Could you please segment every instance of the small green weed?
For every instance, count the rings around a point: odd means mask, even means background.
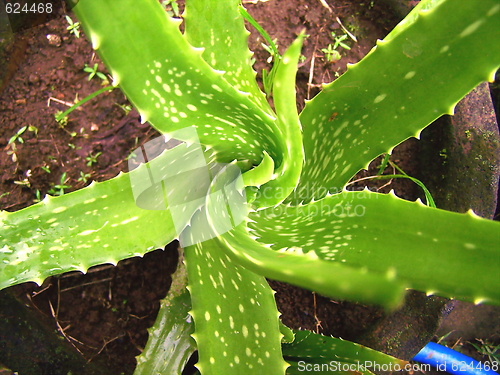
[[[69,25],[66,29],[72,34],[74,34],[76,38],[79,38],[80,36],[80,32],[79,27],[80,29],[80,23],[78,22],[73,22],[73,20],[67,15],[65,15],[65,17]]]
[[[38,130],[35,126],[29,125],[30,126],[25,126],[19,129],[9,140],[7,145],[8,146],[6,147],[11,149],[7,151],[7,154],[11,156],[11,161],[15,163],[19,160],[16,153],[17,149],[16,145],[16,141],[21,144],[24,144],[24,139],[20,136],[23,135],[27,130],[34,132],[36,136],[38,132]]]
[[[82,171],[80,171],[80,176],[77,181],[85,183],[87,183],[88,179],[92,176],[90,174],[86,173],[85,173]]]
[[[96,76],[102,80],[107,84],[109,83],[108,79],[104,73],[98,71],[98,63],[96,63],[92,66],[94,67],[90,67],[88,64],[85,64],[85,68],[83,70],[88,73],[89,73],[88,80],[89,81],[95,76]]]
[[[87,162],[87,166],[92,166],[93,164],[97,164],[97,159],[102,153],[103,152],[99,152],[94,155],[91,153],[89,153],[89,157],[88,155],[85,159]]]
[[[179,5],[178,4],[176,0],[163,0],[162,2],[162,6],[169,16],[180,17]]]
[[[332,44],[329,44],[327,48],[322,48],[321,51],[325,54],[324,58],[325,57],[327,62],[333,62],[337,61],[341,59],[341,56],[339,52],[334,49]]]
[[[481,354],[485,356],[488,356],[490,362],[492,363],[497,362],[495,363],[500,363],[500,345],[495,345],[488,341],[486,340],[478,339],[476,340],[480,342],[480,345],[471,342],[470,344]]]
[[[41,193],[39,189],[37,189],[35,193],[35,198],[33,200],[34,204],[35,203],[41,202],[42,198],[41,197]]]
[[[9,139],[8,144],[12,144],[17,141],[19,143],[24,143],[24,139],[21,137],[26,131],[30,131],[35,133],[36,136],[39,130],[35,127],[31,125],[28,126],[24,126],[21,128]]]
[[[65,194],[65,189],[69,189],[73,186],[69,185],[65,185],[69,179],[69,176],[67,179],[65,171],[61,176],[59,184],[56,184],[47,192],[52,195],[56,195],[60,196]]]
[[[262,72],[262,76],[264,91],[268,97],[271,95],[271,92],[275,75],[282,57],[279,52],[278,48],[277,39],[272,40],[268,33],[264,30],[246,10],[241,6],[239,6],[239,12],[262,36],[266,40],[267,44],[261,43],[262,47],[271,55],[267,60],[268,63],[274,62],[273,66],[269,72],[264,68]]]
[[[336,36],[334,32],[331,32],[332,39],[333,37],[334,39],[334,43],[333,48],[336,49],[340,46],[341,47],[350,51],[351,47],[342,41],[346,40],[348,37],[347,33],[340,36]]]
[[[62,115],[65,114],[61,111],[57,111],[55,115],[54,114],[55,119],[58,124],[59,127],[63,129],[66,127],[69,121],[69,120],[68,116]]]
[[[115,103],[115,105],[122,109],[124,111],[125,115],[128,115],[131,110],[132,110],[132,106],[129,104],[123,104],[121,105],[117,103]]]
[[[331,32],[331,35],[334,40],[334,44],[328,44],[327,48],[322,48],[321,51],[325,54],[326,62],[332,62],[337,61],[341,59],[341,55],[337,50],[338,46],[348,50],[352,48],[344,42],[348,37],[347,33],[340,36],[336,36],[335,32]]]

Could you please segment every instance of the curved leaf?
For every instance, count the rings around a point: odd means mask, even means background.
[[[269,182],[260,187],[259,192],[253,204],[257,207],[269,207],[280,203],[293,191],[297,184],[301,173],[304,154],[302,143],[302,135],[296,107],[295,74],[296,76],[298,62],[300,55],[304,34],[302,32],[297,39],[292,43],[283,56],[278,67],[274,80],[273,88],[274,104],[275,104],[280,135],[279,139],[280,147],[284,152],[283,157],[281,162],[275,159],[275,170],[274,174]]]
[[[46,196],[42,202],[13,213],[0,211],[0,289],[22,282],[33,281],[39,284],[48,276],[75,270],[86,272],[89,267],[104,263],[116,264],[119,260],[135,256],[141,256],[172,241],[178,234],[167,206],[160,210],[144,210],[137,205],[131,180],[143,180],[144,172],[151,168],[156,169],[166,160],[170,160],[171,153],[165,152],[148,165],[144,164],[129,173],[120,173],[117,177],[101,183],[92,183],[89,187],[57,197]]]
[[[338,193],[353,175],[380,154],[387,152],[406,139],[413,136],[418,137],[422,129],[442,114],[452,114],[455,104],[465,95],[482,81],[493,80],[494,74],[500,65],[500,45],[496,42],[500,37],[500,3],[496,0],[467,1],[459,6],[453,1],[444,1],[430,10],[421,11],[418,18],[388,41],[378,41],[376,47],[358,64],[350,66],[347,72],[332,83],[324,87],[323,91],[307,103],[300,117],[304,132],[305,164],[295,195],[290,201],[295,203],[323,197],[328,193]]]
[[[194,319],[196,329],[193,335],[199,349],[199,360],[197,367],[203,375],[216,374],[284,374],[287,364],[283,361],[281,353],[281,334],[279,330],[278,313],[274,299],[274,294],[263,277],[259,276],[236,264],[221,250],[215,240],[209,240],[185,249],[186,262],[189,278],[189,288],[193,307],[191,314]]]
[[[185,267],[182,261],[182,254],[176,271],[172,276],[172,284],[169,290],[167,297],[161,301],[159,312],[154,325],[148,330],[149,338],[146,346],[141,354],[137,358],[137,366],[133,375],[181,375],[185,365],[189,359],[192,353],[196,350],[196,346],[191,336],[194,330],[194,326],[189,311],[191,308],[191,302],[189,294],[186,288],[187,284],[187,275]]]
[[[252,67],[250,62],[252,55],[247,44],[249,32],[245,30],[244,21],[238,10],[239,0],[211,0],[207,1],[187,1],[183,17],[185,21],[185,34],[189,42],[194,46],[204,48],[202,57],[212,68],[224,72],[224,78],[236,89],[248,93],[253,101],[266,112],[273,113],[264,95],[258,86],[255,78],[256,74]]]
[[[404,368],[409,363],[361,345],[348,341],[336,338],[320,335],[309,331],[301,330],[294,330],[295,338],[293,342],[283,344],[283,354],[287,360],[293,363],[286,374],[301,374],[308,368],[312,369],[317,368],[326,370],[323,373],[344,373],[348,374],[357,371],[366,374],[372,374],[370,368],[375,367],[375,369],[390,369],[395,372]]]
[[[113,77],[113,83],[119,86],[141,115],[143,121],[148,121],[160,132],[165,133],[196,125],[202,144],[214,148],[218,162],[229,162],[235,159],[252,161],[255,166],[261,161],[263,149],[267,151],[277,163],[281,163],[283,152],[277,142],[278,131],[273,117],[259,107],[246,95],[232,87],[221,74],[207,64],[201,56],[202,51],[191,46],[179,30],[179,22],[168,17],[157,0],[144,0],[139,4],[134,0],[87,0],[78,2],[74,9],[93,45]]]
[[[308,254],[312,252],[322,259],[353,267],[362,267],[371,273],[393,272],[395,278],[404,282],[408,287],[426,292],[476,302],[489,302],[500,303],[500,294],[497,271],[500,267],[500,223],[480,218],[472,213],[460,214],[424,206],[420,201],[410,202],[401,199],[392,194],[386,195],[365,190],[360,192],[343,192],[303,206],[280,206],[250,214],[252,234],[257,237],[259,242],[270,244],[276,250],[291,248]]]
[[[259,165],[248,171],[243,174],[243,179],[246,186],[254,186],[259,187],[270,180],[273,174],[274,168],[274,162],[272,158],[264,150],[264,156],[262,161]]]
[[[305,254],[297,248],[290,248],[285,252],[279,252],[269,249],[270,245],[264,245],[254,240],[255,236],[249,233],[244,222],[231,231],[216,238],[221,244],[221,248],[233,259],[247,269],[271,279],[285,282],[308,289],[329,297],[382,305],[388,308],[395,308],[402,300],[404,294],[405,286],[401,281],[395,280],[393,270],[384,273],[370,272],[361,267],[351,267],[338,263],[320,259],[313,251]]]

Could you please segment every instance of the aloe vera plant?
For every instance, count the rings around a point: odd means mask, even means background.
[[[500,0],[474,0],[457,5],[451,0],[423,2],[361,61],[308,102],[299,116],[296,109],[294,80],[303,37],[301,33],[284,54],[276,70],[272,90],[274,109],[259,90],[250,62],[247,37],[237,0],[187,0],[184,35],[179,30],[180,19],[169,18],[157,0],[80,0],[74,9],[88,38],[108,68],[113,80],[147,121],[166,137],[178,141],[152,160],[147,149],[130,172],[60,197],[51,197],[18,212],[0,212],[0,288],[32,280],[40,284],[46,277],[74,270],[85,272],[90,266],[142,255],[179,237],[185,248],[186,275],[179,271],[179,283],[164,302],[147,347],[138,360],[137,373],[180,373],[189,354],[197,347],[199,354],[198,370],[203,374],[278,374],[302,372],[299,365],[328,363],[328,358],[351,364],[366,360],[403,365],[398,360],[348,342],[290,330],[281,325],[273,294],[264,277],[287,282],[332,297],[382,305],[390,309],[398,306],[407,288],[478,303],[500,303],[497,273],[500,263],[500,225],[474,215],[453,213],[402,200],[394,195],[344,190],[352,176],[380,154],[388,152],[407,138],[419,135],[423,128],[442,114],[451,114],[457,101],[482,81],[491,80],[500,65]]]

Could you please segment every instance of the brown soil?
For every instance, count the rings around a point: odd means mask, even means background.
[[[83,35],[78,39],[66,30],[67,21],[62,17],[17,34],[13,43],[8,44],[2,55],[7,56],[0,83],[0,161],[0,208],[9,211],[18,210],[32,204],[62,182],[67,186],[65,193],[84,187],[92,181],[104,181],[126,170],[126,159],[130,152],[157,135],[147,124],[141,125],[136,111],[128,113],[122,108],[128,103],[119,90],[104,93],[71,113],[64,127],[54,119],[55,112],[66,110],[75,100],[83,98],[102,87],[102,80],[96,77],[90,80],[83,70],[86,64],[93,66],[97,61],[100,73],[106,71]],[[10,288],[34,309],[50,319],[54,328],[61,327],[69,340],[90,360],[103,359],[119,374],[132,374],[136,358],[147,341],[147,328],[154,322],[160,299],[166,295],[177,259],[174,243],[167,251],[155,251],[140,259],[135,258],[123,261],[116,267],[104,265],[91,269],[87,275],[72,273],[50,278],[40,287],[28,284]],[[302,52],[305,57],[297,76],[298,106],[318,92],[321,83],[330,81],[345,71],[346,64],[356,62],[373,47],[377,38],[382,38],[398,21],[375,1],[328,0],[332,13],[318,1],[302,0],[272,0],[264,3],[244,5],[278,44],[281,53],[304,27],[308,35]],[[350,305],[350,310],[343,309],[344,304],[273,282],[272,287],[278,290],[277,301],[285,323],[295,328],[301,327],[349,339],[357,336],[356,327],[361,331],[364,325],[380,318],[382,311],[358,305]],[[337,48],[343,57],[338,62],[327,62],[321,49],[334,42],[330,33],[345,34],[336,18],[358,38],[358,43],[348,40],[351,50]],[[411,175],[417,168],[412,157],[416,142],[412,140],[397,148],[392,159]],[[255,68],[260,73],[269,55],[261,46],[261,37],[253,30],[249,42],[257,61]],[[395,188],[402,198],[415,199],[418,193],[414,186],[406,181],[398,181],[383,189]],[[18,141],[8,145],[10,138],[25,125],[34,126],[36,130],[22,133],[23,144]],[[94,164],[88,158],[99,153]],[[67,179],[61,181],[64,172]]]

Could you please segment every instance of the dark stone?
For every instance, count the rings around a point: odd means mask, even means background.
[[[428,297],[424,293],[413,291],[409,291],[401,308],[386,316],[375,324],[370,331],[359,337],[356,341],[361,344],[383,352],[404,360],[410,360],[432,339],[440,324],[442,316],[450,310],[449,301],[448,299],[433,296]]]
[[[491,219],[496,211],[498,186],[500,173],[500,138],[494,110],[490,95],[488,84],[483,83],[474,90],[457,104],[454,116],[444,116],[439,119],[431,126],[422,132],[422,151],[420,155],[424,182],[431,192],[438,207],[457,212],[465,212],[470,209],[480,216]]]
[[[89,363],[72,347],[53,330],[49,329],[40,323],[31,311],[13,296],[8,289],[0,292],[0,362],[17,373],[25,375],[66,375],[70,373],[74,375],[100,375],[111,374],[109,370],[98,367],[95,363]]]

